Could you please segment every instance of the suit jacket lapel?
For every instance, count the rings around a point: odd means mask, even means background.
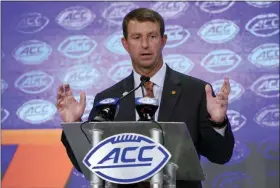
[[[128,96],[127,96],[120,101],[120,106],[118,114],[115,119],[115,121],[135,121],[136,118],[135,113],[135,95],[136,94],[132,93]],[[127,92],[131,91],[134,87],[134,84],[133,71],[123,82],[121,86],[121,93]]]
[[[170,121],[171,116],[174,108],[177,102],[181,92],[180,81],[177,75],[173,73],[175,72],[167,66],[164,84],[163,89],[160,106],[159,112],[158,121]]]

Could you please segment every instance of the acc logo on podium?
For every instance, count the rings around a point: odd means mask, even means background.
[[[85,157],[83,161],[87,168],[101,178],[107,181],[120,184],[130,184],[140,182],[145,180],[151,177],[159,171],[164,167],[171,157],[171,154],[160,144],[155,142],[150,138],[142,135],[131,133],[123,133],[125,134],[120,134],[109,137],[98,144],[98,145],[91,149]]]

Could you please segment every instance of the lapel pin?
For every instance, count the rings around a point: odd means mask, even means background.
[[[177,94],[176,93],[176,91],[174,90],[170,93],[173,95]]]

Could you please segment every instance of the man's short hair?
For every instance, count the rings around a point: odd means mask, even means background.
[[[129,21],[134,20],[136,20],[140,22],[149,21],[156,23],[158,23],[160,27],[160,33],[161,37],[163,37],[165,30],[165,26],[164,21],[161,15],[157,12],[151,9],[145,8],[137,8],[139,9],[135,9],[128,13],[124,18],[122,23],[123,33],[124,37],[127,38],[128,32],[127,33],[127,28]]]

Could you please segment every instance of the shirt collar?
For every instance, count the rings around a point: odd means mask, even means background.
[[[163,64],[159,71],[154,75],[150,78],[150,81],[154,83],[156,85],[163,88],[164,82],[166,71],[166,65],[164,62]],[[135,86],[136,88],[140,83],[141,82],[140,79],[141,75],[140,75],[133,69],[134,80]]]

